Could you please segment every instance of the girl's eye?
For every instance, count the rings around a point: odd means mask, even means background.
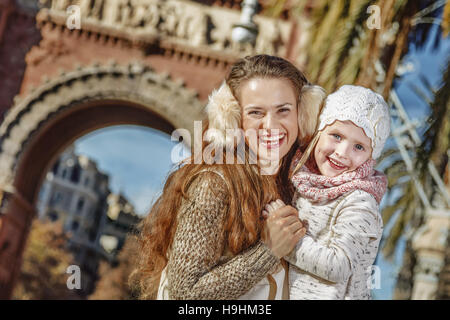
[[[278,110],[280,111],[279,112],[285,113],[290,111],[290,109],[288,108],[282,108]]]
[[[337,134],[332,134],[332,136],[339,140],[341,139],[341,136]]]
[[[247,114],[252,115],[261,115],[261,112],[256,110],[252,111],[251,111]]]
[[[365,150],[364,149],[364,147],[362,145],[358,144],[357,145],[356,143],[355,148],[361,151]]]

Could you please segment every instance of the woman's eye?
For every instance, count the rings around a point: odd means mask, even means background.
[[[288,108],[282,108],[278,110],[280,111],[279,112],[285,113],[290,111],[290,109]]]
[[[253,110],[255,111],[251,111],[247,114],[252,115],[261,115],[261,112],[259,111]]]
[[[356,147],[355,148],[358,150],[363,151],[364,149],[364,147],[362,145],[358,144],[354,146]]]

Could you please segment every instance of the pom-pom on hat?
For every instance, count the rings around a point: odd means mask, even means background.
[[[319,118],[319,122],[318,131],[320,131],[337,120],[342,121],[350,120],[356,125],[364,130],[365,134],[371,139],[372,145],[372,158],[375,159],[379,157],[384,147],[386,141],[390,133],[390,121],[389,108],[382,96],[369,89],[360,86],[348,85],[344,85],[335,92],[329,95],[325,101],[325,105]]]

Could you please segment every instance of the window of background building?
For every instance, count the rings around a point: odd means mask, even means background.
[[[71,173],[70,180],[75,183],[78,183],[80,180],[81,167],[77,164],[75,164],[73,168]]]
[[[72,224],[71,228],[74,232],[75,231],[79,228],[79,223],[77,221],[73,221]]]
[[[57,190],[53,196],[50,203],[51,205],[55,205],[59,203],[61,203],[62,199],[63,199],[63,195],[59,192]]]
[[[84,186],[88,187],[89,185],[90,180],[89,177],[86,177],[84,181]]]
[[[78,199],[76,210],[77,213],[80,213],[82,211],[84,204],[84,198],[79,198],[81,199]]]
[[[56,175],[58,171],[60,160],[59,162],[59,158],[54,164],[52,168],[52,172]]]
[[[48,215],[50,220],[52,221],[56,221],[58,218],[58,213],[55,211],[51,211]]]

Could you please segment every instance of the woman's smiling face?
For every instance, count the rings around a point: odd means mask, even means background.
[[[243,83],[239,91],[239,99],[242,109],[242,125],[244,132],[249,133],[251,129],[256,133],[257,139],[252,139],[247,136],[247,142],[251,150],[257,154],[259,160],[279,161],[288,153],[298,136],[297,107],[297,103],[298,99],[290,81],[286,79],[266,78],[253,78]]]
[[[370,158],[372,153],[371,139],[367,137],[363,129],[357,126],[352,121],[335,121],[333,124],[329,125],[320,133],[320,137],[314,150],[314,157],[318,168],[322,175],[330,177],[334,177],[343,173],[355,170]]]

